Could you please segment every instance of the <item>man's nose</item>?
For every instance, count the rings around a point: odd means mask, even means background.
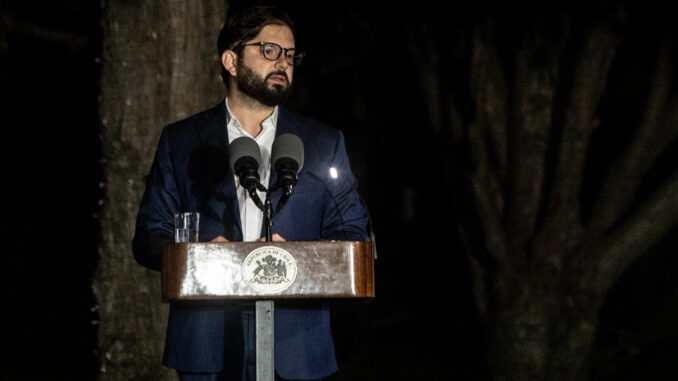
[[[276,61],[275,66],[277,68],[283,70],[287,69],[290,66],[286,59],[285,54],[281,54]]]

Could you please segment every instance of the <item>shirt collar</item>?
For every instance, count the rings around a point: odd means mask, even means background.
[[[262,122],[262,130],[256,138],[251,136],[248,132],[246,132],[240,123],[230,110],[228,103],[228,98],[224,100],[226,107],[226,127],[228,132],[229,144],[236,138],[242,136],[247,136],[256,139],[263,135],[266,135],[275,130],[277,125],[279,110],[279,106],[275,107],[271,115]]]

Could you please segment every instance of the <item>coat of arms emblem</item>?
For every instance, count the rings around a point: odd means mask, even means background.
[[[289,287],[293,282],[296,276],[296,263],[293,257],[286,251],[280,248],[271,246],[267,246],[256,249],[247,255],[242,267],[243,278],[249,286],[261,293],[273,293],[282,291]]]

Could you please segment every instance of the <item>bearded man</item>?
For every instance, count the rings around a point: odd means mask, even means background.
[[[227,98],[215,107],[164,128],[147,182],[137,219],[133,250],[139,264],[160,271],[162,248],[174,239],[173,217],[176,212],[195,211],[200,213],[199,240],[204,242],[253,241],[263,237],[263,215],[228,165],[229,144],[238,137],[247,136],[255,140],[261,149],[262,163],[259,173],[262,184],[274,183],[275,173],[270,173],[271,148],[276,136],[289,132],[299,137],[304,144],[304,165],[298,176],[298,182],[284,209],[273,217],[274,240],[307,241],[330,240],[366,240],[366,213],[359,200],[356,181],[351,172],[342,133],[316,121],[291,112],[280,106],[290,94],[295,66],[301,63],[303,54],[296,49],[294,24],[287,14],[274,7],[253,7],[231,16],[220,32],[217,44],[223,67],[222,76],[227,89]],[[163,363],[177,370],[181,380],[255,380],[254,313],[252,308],[230,303],[189,304],[171,303]],[[275,379],[304,380],[322,379],[337,370],[327,304],[304,301],[295,305],[280,303],[275,312]]]

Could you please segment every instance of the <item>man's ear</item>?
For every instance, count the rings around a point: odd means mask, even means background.
[[[237,72],[236,70],[237,60],[237,54],[231,50],[227,50],[222,53],[221,59],[223,67],[229,72],[231,76],[235,77]]]

